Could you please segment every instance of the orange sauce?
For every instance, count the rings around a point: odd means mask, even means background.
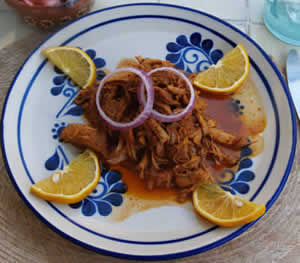
[[[133,195],[138,198],[140,198],[146,200],[174,200],[176,196],[176,191],[173,189],[157,188],[152,190],[148,190],[145,186],[145,182],[141,179],[138,176],[133,170],[134,169],[127,168],[123,166],[117,165],[113,165],[109,168],[114,169],[119,171],[122,175],[122,182],[126,184],[128,188],[127,194]]]

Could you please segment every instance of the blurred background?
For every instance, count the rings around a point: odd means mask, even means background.
[[[146,1],[132,0],[96,0],[91,11],[117,5],[130,3],[143,2],[163,3],[174,4],[189,7],[210,13],[226,20],[234,25],[253,38],[282,65],[284,64],[288,51],[292,46],[281,41],[270,33],[264,24],[263,19],[263,14],[264,0],[227,0],[225,1],[215,0],[150,0]],[[5,0],[0,0],[0,49],[35,32],[37,29],[24,23],[22,19],[17,15],[16,11],[9,6],[8,5]],[[300,47],[296,49],[300,51]]]

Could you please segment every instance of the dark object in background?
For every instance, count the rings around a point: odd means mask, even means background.
[[[5,0],[10,6],[16,9],[16,10],[23,19],[25,23],[33,25],[43,30],[54,30],[77,18],[88,13],[94,4],[94,0],[81,0],[65,1],[61,1],[62,5],[60,6],[49,6],[33,5],[31,6],[27,4],[22,0]]]

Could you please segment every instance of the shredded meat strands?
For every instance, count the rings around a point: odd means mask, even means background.
[[[217,122],[204,113],[207,106],[196,89],[196,101],[192,111],[179,121],[171,123],[163,123],[151,118],[147,119],[140,127],[123,131],[115,131],[102,120],[98,113],[96,106],[96,88],[90,87],[84,90],[80,90],[79,96],[75,99],[75,103],[81,106],[84,111],[84,115],[90,124],[70,124],[61,132],[60,139],[80,148],[89,148],[100,154],[103,160],[110,164],[131,163],[131,167],[135,167],[137,175],[144,180],[147,188],[151,190],[158,187],[178,189],[178,201],[185,201],[200,182],[211,182],[215,181],[210,169],[211,165],[226,167],[232,167],[239,162],[239,157],[224,151],[224,147],[238,150],[250,143],[246,137],[235,135],[216,128]],[[122,73],[112,78],[105,83],[103,94],[100,101],[103,109],[110,118],[117,121],[126,122],[134,118],[139,110],[136,91],[139,84],[139,78],[131,73],[126,74]],[[154,108],[163,114],[173,114],[184,109],[188,103],[189,93],[185,86],[185,82],[170,72],[159,72],[152,77],[155,90],[155,99]],[[155,68],[164,67],[175,67],[172,63],[162,60],[136,57],[136,61],[130,65],[141,69],[147,72]]]

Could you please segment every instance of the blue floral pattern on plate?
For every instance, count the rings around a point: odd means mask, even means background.
[[[219,49],[213,49],[214,44],[211,39],[203,39],[202,35],[198,32],[196,32],[191,34],[189,38],[184,35],[180,35],[176,38],[176,42],[169,42],[166,47],[169,53],[166,55],[166,59],[174,64],[176,68],[186,71],[190,73],[195,72],[200,72],[206,69],[213,64],[217,63],[219,59],[223,57],[223,52]]]
[[[53,96],[62,96],[66,98],[66,102],[59,108],[55,116],[56,122],[51,130],[52,134],[52,138],[59,141],[59,143],[50,157],[46,160],[45,164],[45,168],[52,171],[58,169],[63,169],[64,165],[68,164],[69,161],[59,140],[60,133],[67,124],[66,121],[63,120],[65,116],[79,117],[83,114],[82,108],[74,103],[74,99],[78,94],[78,88],[69,77],[56,67],[54,68],[55,75],[52,80],[52,86],[49,93]],[[105,60],[101,57],[97,57],[95,50],[91,49],[87,49],[85,52],[89,55],[95,64],[96,68],[97,76],[98,81],[102,79],[105,75],[103,68],[106,64]]]
[[[127,187],[121,180],[122,176],[120,172],[113,170],[108,170],[105,166],[101,166],[101,179],[93,193],[83,200],[75,204],[70,205],[71,208],[78,209],[80,208],[81,212],[84,216],[94,216],[97,211],[99,215],[103,216],[107,216],[111,214],[113,206],[117,207],[122,205],[123,201],[122,193],[123,194],[127,192]]]
[[[230,192],[235,195],[235,194],[239,193],[240,194],[246,194],[248,193],[250,189],[249,182],[253,181],[255,179],[255,175],[253,171],[249,170],[248,168],[252,167],[253,163],[253,161],[249,158],[252,153],[252,151],[250,147],[246,147],[242,149],[241,154],[241,159],[238,168],[236,172],[230,169],[225,169],[222,173],[221,178],[218,179],[218,182],[223,189]]]
[[[54,153],[49,157],[45,163],[45,168],[48,170],[53,171],[59,169],[63,169],[65,165],[66,165],[70,162],[69,161],[66,155],[62,146],[60,145],[58,145],[55,149]]]
[[[63,96],[67,98],[66,102],[62,106],[56,114],[56,121],[51,130],[53,139],[59,142],[53,154],[45,161],[45,169],[52,171],[59,169],[63,169],[69,162],[63,147],[59,138],[61,132],[67,125],[67,123],[61,119],[67,116],[80,117],[83,113],[82,108],[74,103],[74,98],[78,95],[78,90],[76,84],[74,84],[70,78],[56,67],[54,67],[55,75],[52,81],[53,85],[50,90],[51,96]],[[102,216],[107,216],[111,214],[113,206],[120,206],[123,202],[122,194],[126,193],[127,187],[121,180],[122,176],[119,171],[109,171],[102,164],[101,169],[101,178],[96,188],[87,198],[75,204],[70,205],[71,208],[80,209],[84,216],[92,216],[97,213]],[[96,56],[96,51],[92,49],[89,49],[85,51],[91,58],[95,64],[97,73],[96,78],[98,82],[105,77],[105,73],[102,68],[107,64],[104,59]]]

